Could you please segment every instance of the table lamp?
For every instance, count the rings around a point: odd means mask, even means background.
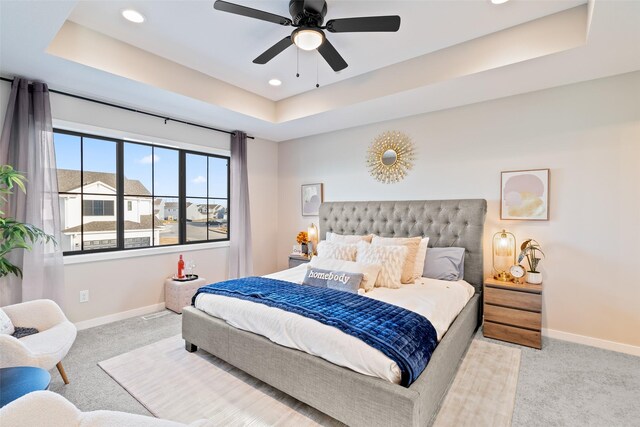
[[[516,263],[515,252],[515,236],[511,233],[503,229],[503,230],[494,234],[493,239],[493,249],[492,254],[493,262],[494,278],[503,281],[511,281],[512,279],[509,269]]]

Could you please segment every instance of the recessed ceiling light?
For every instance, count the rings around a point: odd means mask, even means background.
[[[268,83],[273,86],[280,86],[282,84],[281,80],[277,79],[273,78],[275,79],[268,80],[270,81]]]
[[[505,3],[510,0],[491,0],[491,3],[497,5]]]
[[[122,11],[122,16],[126,19],[131,22],[137,23],[141,23],[145,21],[145,17],[142,14],[135,10],[131,9],[127,9]]]

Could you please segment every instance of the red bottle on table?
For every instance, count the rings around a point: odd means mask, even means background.
[[[178,263],[178,273],[177,277],[180,279],[181,279],[185,278],[184,271],[185,263],[184,263],[182,255],[180,255]]]

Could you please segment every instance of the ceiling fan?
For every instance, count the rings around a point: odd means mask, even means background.
[[[222,0],[216,0],[213,7],[218,10],[295,28],[291,35],[282,39],[252,61],[257,64],[265,64],[293,44],[304,50],[317,50],[335,72],[345,69],[348,65],[342,57],[326,37],[323,30],[333,33],[358,32],[395,32],[399,29],[401,20],[399,16],[380,16],[332,19],[323,24],[327,11],[327,5],[325,0],[290,0],[289,9],[292,19],[267,12],[227,2]]]

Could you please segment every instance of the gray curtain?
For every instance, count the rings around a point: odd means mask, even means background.
[[[18,190],[10,196],[4,213],[18,220],[35,226],[54,236],[57,242],[60,242],[60,216],[51,112],[47,85],[43,83],[34,83],[30,85],[27,80],[18,78],[13,81],[0,140],[0,164],[9,164],[26,176],[26,195]],[[52,299],[61,305],[63,297],[64,285],[62,250],[53,244],[35,243],[32,251],[14,250],[10,255],[10,260],[23,270],[23,279],[12,276],[4,277],[0,286],[0,306],[42,298]]]
[[[229,269],[229,278],[237,278],[253,275],[252,246],[250,213],[247,158],[247,140],[246,133],[239,131],[235,131],[231,136],[230,193],[230,208],[229,212],[230,234]]]

